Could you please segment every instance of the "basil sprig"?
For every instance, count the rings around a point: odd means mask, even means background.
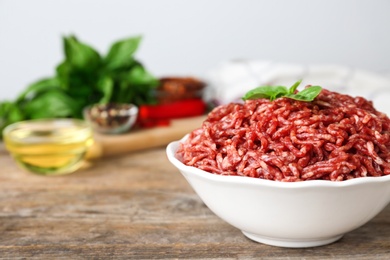
[[[13,101],[0,101],[0,139],[3,128],[9,124],[23,120],[43,118],[62,118],[67,117],[82,118],[82,109],[88,105],[96,103],[132,103],[136,105],[153,104],[157,102],[152,93],[159,83],[157,78],[149,72],[143,64],[134,56],[139,46],[142,38],[138,36],[127,38],[114,42],[104,56],[91,46],[78,40],[74,35],[63,38],[64,59],[56,68],[53,76],[36,81],[30,85]]]
[[[264,98],[268,99],[271,101],[281,97],[284,97],[300,101],[308,102],[313,101],[316,96],[322,91],[322,87],[318,86],[311,86],[299,92],[295,93],[296,90],[300,84],[302,80],[299,80],[288,89],[284,86],[261,86],[251,90],[244,95],[243,100],[248,100]]]

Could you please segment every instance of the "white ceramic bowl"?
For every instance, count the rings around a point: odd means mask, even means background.
[[[202,200],[217,216],[243,232],[245,236],[255,241],[271,245],[285,247],[310,247],[328,244],[340,239],[343,235],[365,224],[380,212],[390,201],[390,175],[381,177],[367,177],[338,182],[318,180],[288,183],[238,176],[224,176],[209,173],[194,167],[186,166],[175,157],[175,153],[179,145],[179,140],[169,144],[166,150],[169,161],[179,170]]]

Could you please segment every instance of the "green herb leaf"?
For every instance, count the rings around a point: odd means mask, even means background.
[[[7,125],[20,121],[24,119],[24,115],[23,113],[20,109],[17,103],[12,102],[8,101],[2,101],[4,102],[0,102],[0,138],[2,135],[2,131]]]
[[[299,80],[295,83],[289,88],[288,94],[294,94],[294,93],[302,81],[303,80]]]
[[[138,47],[142,38],[139,35],[138,37],[134,37],[119,41],[113,44],[104,60],[107,69],[111,70],[115,70],[115,69],[127,67],[134,63],[133,53],[134,54]]]
[[[319,86],[311,86],[301,91],[296,94],[289,94],[284,97],[287,97],[296,100],[309,102],[314,100],[315,97],[321,92],[322,88]]]
[[[60,83],[58,79],[54,77],[55,78],[49,78],[40,80],[30,85],[21,93],[17,99],[17,103],[25,99],[38,94],[39,93],[60,87]]]
[[[129,72],[126,77],[127,82],[131,84],[138,85],[146,85],[157,86],[158,84],[158,80],[151,74],[141,65],[135,65]]]
[[[285,97],[296,100],[309,102],[313,100],[321,92],[322,88],[319,86],[312,86],[305,89],[295,94],[297,88],[300,84],[302,80],[300,80],[295,83],[288,89],[284,86],[262,86],[254,89],[247,92],[242,99],[245,101],[246,100],[265,98],[272,101],[276,99],[281,97]]]
[[[56,67],[56,75],[60,82],[61,88],[66,89],[64,90],[69,89],[70,84],[69,83],[69,77],[71,73],[71,65],[65,60]]]
[[[70,117],[75,117],[77,105],[76,106],[74,100],[67,95],[63,92],[59,90],[52,90],[45,92],[35,98],[25,105],[24,109],[27,117],[31,119],[47,118]]]
[[[98,102],[102,104],[109,103],[112,96],[114,87],[114,83],[112,79],[108,76],[105,76],[97,82],[97,84],[96,88],[102,93],[102,98]]]
[[[11,123],[23,120],[39,118],[59,118],[68,117],[81,118],[83,108],[88,105],[96,103],[134,103],[135,105],[150,104],[156,100],[151,90],[157,86],[158,80],[138,61],[133,57],[140,43],[142,37],[134,37],[118,41],[113,44],[108,52],[107,56],[103,59],[97,51],[88,45],[79,41],[75,36],[63,37],[63,46],[65,58],[56,68],[55,73],[52,77],[35,82],[28,86],[13,102],[9,101],[0,102],[0,130]]]
[[[75,36],[72,36],[63,38],[64,44],[64,49],[67,62],[74,67],[81,70],[85,70],[90,71],[98,67],[101,62],[101,58],[98,52],[91,47],[83,43],[79,42]]]
[[[279,97],[286,95],[288,92],[287,88],[283,86],[262,86],[257,88],[256,88],[247,92],[243,98],[243,100],[255,99],[264,98],[270,99],[271,101],[274,100]]]

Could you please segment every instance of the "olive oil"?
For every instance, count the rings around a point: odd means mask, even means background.
[[[93,143],[92,131],[86,123],[80,120],[68,119],[59,119],[55,120],[36,120],[21,122],[7,127],[4,131],[4,139],[6,147],[20,166],[32,172],[44,175],[55,175],[71,173],[78,169],[83,163],[86,152]]]

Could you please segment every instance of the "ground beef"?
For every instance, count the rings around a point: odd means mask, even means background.
[[[368,176],[381,176],[390,174],[390,140],[389,136],[390,122],[388,117],[374,108],[372,103],[361,97],[353,97],[323,89],[313,102],[305,102],[284,98],[279,98],[273,101],[267,99],[247,100],[244,104],[234,103],[220,106],[211,111],[200,129],[193,131],[180,145],[176,155],[178,159],[188,166],[193,166],[211,173],[225,175],[237,175],[279,181],[290,182],[319,179],[324,180],[339,181]]]

